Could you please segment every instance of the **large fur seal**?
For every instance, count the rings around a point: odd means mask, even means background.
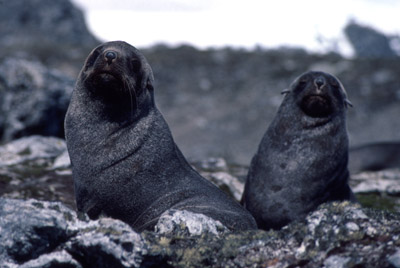
[[[303,217],[322,203],[335,200],[356,200],[348,184],[349,173],[347,168],[348,158],[348,141],[345,112],[349,103],[344,88],[337,78],[327,73],[310,71],[302,75],[293,82],[288,90],[284,91],[286,95],[273,121],[265,134],[251,163],[245,186],[242,202],[255,218],[260,229],[278,229],[292,221]]]
[[[166,122],[154,104],[152,70],[144,57],[136,48],[122,41],[103,43],[90,53],[78,78],[65,119],[65,129],[67,145],[72,163],[76,200],[78,211],[85,212],[93,219],[103,215],[123,220],[139,231],[153,228],[160,215],[168,209],[186,210],[204,214],[217,220],[232,230],[254,229],[257,225],[251,215],[236,202],[211,183],[202,177],[188,164],[175,143]]]

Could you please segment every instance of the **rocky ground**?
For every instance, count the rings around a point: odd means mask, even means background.
[[[0,243],[0,263],[7,267],[284,267],[400,267],[400,170],[390,170],[378,172],[366,172],[351,176],[351,185],[362,205],[345,202],[326,204],[308,215],[306,220],[292,223],[279,231],[254,231],[231,233],[219,223],[203,215],[186,212],[167,211],[152,232],[137,233],[121,221],[105,218],[95,221],[76,215],[70,165],[65,143],[62,139],[38,136],[31,136],[16,140],[0,147]],[[247,170],[247,166],[231,165],[221,158],[211,158],[192,164],[200,173],[236,199],[240,198],[243,188],[243,180]]]

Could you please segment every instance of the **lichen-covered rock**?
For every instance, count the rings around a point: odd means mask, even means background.
[[[158,234],[147,232],[143,234],[149,246],[148,256],[155,256],[174,267],[313,267],[352,267],[356,266],[365,267],[387,267],[396,262],[397,252],[400,245],[400,215],[374,210],[362,209],[359,205],[346,202],[339,203],[335,202],[323,205],[317,210],[309,214],[306,220],[293,223],[279,231],[249,231],[237,233],[227,233],[219,237],[207,233],[195,238],[186,236],[163,236]]]
[[[2,247],[0,247],[0,261],[7,261],[21,264],[30,260],[35,259],[44,254],[50,253],[64,243],[77,232],[76,228],[69,228],[76,220],[76,216],[74,212],[60,203],[42,202],[33,199],[25,201],[0,198],[0,239]]]
[[[399,263],[400,235],[400,214],[362,208],[358,205],[347,202],[323,204],[315,211],[309,214],[305,220],[291,223],[279,231],[261,231],[226,232],[216,226],[218,236],[212,231],[214,227],[198,228],[188,232],[187,219],[203,220],[201,215],[177,215],[172,211],[168,217],[178,219],[171,224],[176,226],[166,232],[145,232],[141,234],[136,233],[126,224],[120,221],[108,218],[92,221],[85,217],[78,218],[74,212],[58,202],[44,202],[36,200],[16,200],[0,198],[0,263],[5,267],[53,267],[59,265],[63,267],[241,267],[286,267],[291,266],[324,267],[397,267]]]
[[[64,140],[58,138],[52,137],[45,137],[35,135],[37,136],[32,136],[26,137],[13,141],[2,146],[0,146],[0,167],[2,167],[14,165],[21,164],[28,161],[32,161],[40,159],[49,159],[57,157],[67,151],[66,145]]]
[[[0,198],[0,255],[0,263],[6,267],[39,267],[140,267],[143,255],[148,251],[140,234],[136,233],[126,224],[117,220],[105,218],[95,221],[90,221],[86,218],[78,219],[75,212],[57,202],[44,202],[31,199],[26,201]]]
[[[155,227],[155,232],[162,234],[175,234],[182,233],[190,235],[200,235],[207,232],[217,235],[228,231],[230,230],[220,222],[202,214],[194,213],[189,211],[183,210],[178,210],[172,209],[168,210],[161,215]]]
[[[141,236],[135,232],[126,224],[120,221],[108,218],[104,218],[95,222],[96,224],[89,223],[89,225],[78,228],[81,230],[79,234],[75,236],[66,243],[66,250],[78,260],[81,260],[81,264],[85,267],[139,267],[143,256],[147,253],[147,249]]]
[[[228,232],[217,222],[203,215],[179,211],[169,211],[162,216],[155,232],[146,232],[138,234],[122,221],[105,218],[95,221],[90,221],[84,217],[78,218],[73,210],[74,204],[73,183],[64,141],[59,139],[35,136],[15,141],[0,147],[0,196],[8,198],[0,198],[0,259],[1,267],[72,267],[197,267],[324,267],[399,267],[400,231],[400,215],[395,205],[381,207],[392,211],[363,208],[350,202],[324,204],[302,221],[292,223],[279,231],[264,231]],[[240,180],[246,172],[246,167],[226,164],[225,160],[208,159],[193,164],[203,174],[211,175],[225,173]],[[399,174],[397,170],[357,174],[368,178],[360,180],[370,190],[374,185],[368,187],[368,179],[379,181],[395,183]],[[379,187],[375,190],[381,195],[371,201],[364,200],[365,193],[359,192],[358,197],[362,204],[374,207],[386,197],[390,196],[398,204],[399,197],[390,195],[387,187]],[[9,197],[30,199],[26,201],[10,199]],[[63,202],[45,202],[37,200],[59,200]]]

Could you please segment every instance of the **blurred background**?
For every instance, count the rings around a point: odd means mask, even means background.
[[[400,141],[400,26],[399,22],[400,1],[393,0],[317,1],[268,1],[254,0],[242,1],[212,0],[194,1],[172,0],[121,1],[67,0],[0,0],[0,129],[0,142],[4,143],[21,137],[35,134],[63,137],[63,119],[78,72],[90,50],[101,42],[113,40],[124,40],[141,49],[154,70],[156,102],[169,124],[176,141],[186,157],[193,161],[211,157],[222,157],[230,162],[248,165],[263,135],[282,101],[281,92],[299,75],[308,70],[320,70],[334,74],[342,81],[354,106],[348,113],[348,128],[351,145]]]

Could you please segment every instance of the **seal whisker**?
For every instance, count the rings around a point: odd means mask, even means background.
[[[125,90],[127,90],[129,94],[131,119],[133,119],[135,110],[137,107],[137,96],[133,85],[129,78],[125,75],[123,75],[122,78],[123,85]],[[133,90],[133,95],[132,93]],[[133,96],[134,93],[134,98]]]

